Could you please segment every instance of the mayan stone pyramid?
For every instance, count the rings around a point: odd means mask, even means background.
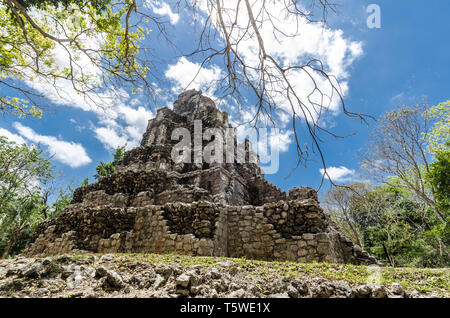
[[[250,143],[246,140],[236,152],[235,158],[242,154],[247,161],[242,163],[238,160],[208,163],[195,161],[173,160],[173,152],[180,139],[172,140],[174,129],[182,129],[195,135],[195,122],[201,121],[201,132],[212,127],[224,132],[231,128],[227,114],[219,110],[211,99],[203,96],[201,92],[191,90],[181,94],[172,109],[164,108],[158,109],[156,117],[150,120],[140,146],[127,152],[113,174],[102,178],[98,182],[76,189],[73,201],[57,218],[38,225],[32,242],[23,253],[28,256],[42,256],[85,251],[100,253],[129,252],[136,253],[171,253],[188,255],[242,257],[264,260],[323,261],[340,263],[373,264],[377,261],[358,246],[353,244],[334,229],[332,223],[319,205],[317,194],[314,190],[306,187],[295,188],[287,194],[266,180],[258,164],[258,157],[252,152]],[[202,140],[200,147],[207,146],[208,140]],[[193,148],[190,157],[196,155]]]

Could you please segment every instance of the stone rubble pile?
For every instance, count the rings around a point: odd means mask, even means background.
[[[87,297],[173,297],[216,297],[239,298],[247,297],[294,298],[396,298],[427,297],[443,297],[435,292],[423,295],[414,290],[407,290],[399,283],[391,283],[387,285],[368,283],[351,284],[344,280],[333,280],[318,276],[291,277],[276,275],[262,275],[256,270],[247,269],[231,260],[218,260],[209,266],[169,264],[147,262],[132,255],[120,256],[107,254],[102,256],[91,256],[77,257],[64,255],[39,259],[18,258],[0,261],[0,297],[60,297],[64,298]]]

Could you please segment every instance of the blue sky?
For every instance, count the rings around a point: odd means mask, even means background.
[[[450,2],[441,0],[419,1],[375,1],[347,0],[342,2],[338,15],[329,17],[329,32],[343,31],[337,36],[349,47],[358,47],[362,49],[352,51],[353,56],[343,58],[336,70],[343,73],[342,78],[347,85],[345,103],[350,111],[369,114],[375,117],[400,105],[417,103],[425,101],[433,105],[450,99],[450,24],[448,20]],[[104,102],[114,107],[108,114],[90,109],[82,100],[74,100],[70,92],[60,91],[61,95],[68,97],[63,102],[45,88],[35,86],[47,95],[46,110],[42,119],[28,119],[24,120],[6,116],[0,120],[0,133],[17,140],[40,144],[53,155],[52,161],[57,169],[65,174],[64,181],[78,186],[85,177],[92,177],[98,162],[111,160],[112,147],[126,142],[130,145],[137,145],[148,119],[155,113],[155,104],[149,103],[148,99],[139,96],[131,97],[120,103],[114,100]],[[337,182],[349,182],[357,180],[359,153],[364,151],[370,129],[357,119],[348,118],[339,111],[327,117],[327,124],[336,134],[347,135],[354,132],[358,134],[342,139],[336,139],[330,136],[321,135],[324,141],[321,146],[325,155],[327,167],[331,168]],[[167,106],[176,99],[176,94],[180,91],[198,59],[180,59],[179,53],[158,40],[148,39],[162,60],[158,68],[164,79],[158,83],[160,91],[156,103],[156,108]],[[303,185],[318,187],[321,180],[321,161],[310,162],[307,168],[299,167],[289,176],[291,170],[296,164],[296,153],[291,135],[291,144],[283,138],[279,172],[266,178],[284,190]],[[155,9],[171,24],[168,30],[174,42],[184,53],[191,49],[200,28],[186,11],[168,10],[161,1]],[[381,29],[369,29],[366,24],[368,4],[378,4],[381,9]],[[222,65],[218,61],[203,70],[196,82],[200,89],[221,71]],[[283,127],[284,134],[289,137],[290,125]],[[1,95],[10,95],[14,92],[2,90]],[[324,190],[330,186],[325,182]]]

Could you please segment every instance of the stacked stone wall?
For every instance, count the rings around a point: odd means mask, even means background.
[[[347,262],[358,264],[368,264],[376,262],[368,254],[352,244],[338,233],[330,231],[318,203],[308,199],[303,201],[283,201],[258,207],[252,206],[219,206],[213,203],[204,201],[185,204],[180,203],[129,208],[123,209],[110,207],[101,209],[83,208],[75,212],[66,212],[59,218],[40,225],[36,231],[34,243],[28,246],[26,255],[47,255],[67,252],[75,249],[96,252],[174,253],[188,255],[245,257],[264,260],[285,260],[305,262],[310,261]]]

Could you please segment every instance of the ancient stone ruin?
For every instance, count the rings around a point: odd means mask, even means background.
[[[126,252],[145,253],[170,253],[203,256],[243,257],[264,260],[287,260],[303,262],[320,261],[361,264],[371,264],[377,261],[336,231],[319,204],[317,194],[313,189],[303,187],[295,188],[287,194],[266,180],[248,141],[244,142],[236,153],[234,158],[244,155],[248,162],[241,163],[237,160],[212,163],[173,161],[172,152],[180,140],[171,140],[175,128],[184,128],[193,133],[195,120],[202,120],[202,131],[213,126],[223,132],[230,127],[227,114],[219,110],[212,100],[193,90],[180,95],[172,110],[168,108],[159,109],[155,118],[150,119],[140,147],[128,151],[112,175],[102,178],[98,182],[79,188],[75,191],[72,204],[57,218],[38,225],[32,243],[25,249],[25,255],[31,256],[61,254],[76,251],[86,251],[102,253]],[[201,146],[205,146],[209,140],[203,140]]]

